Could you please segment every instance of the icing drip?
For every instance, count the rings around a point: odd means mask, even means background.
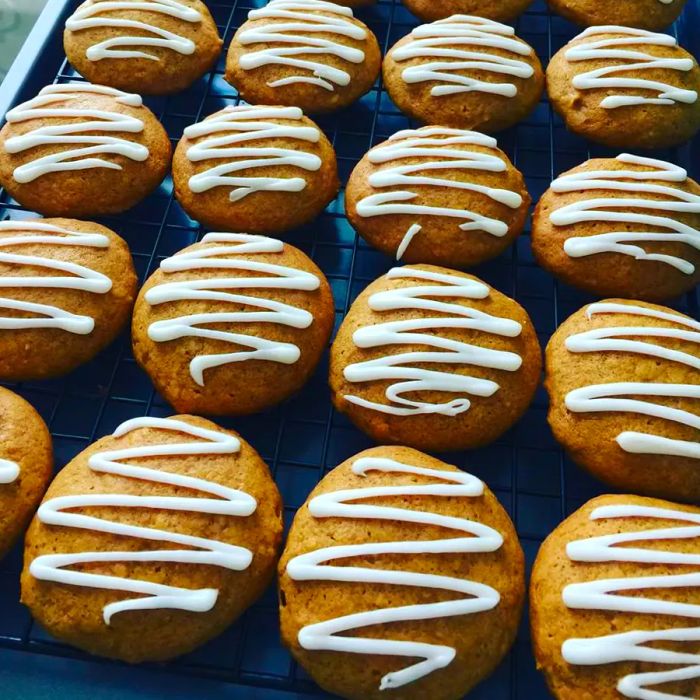
[[[608,95],[602,99],[599,106],[608,109],[645,104],[670,105],[677,103],[693,104],[698,98],[697,92],[680,88],[671,84],[642,78],[614,77],[615,73],[664,70],[684,72],[692,71],[694,64],[692,58],[662,58],[637,48],[645,45],[652,46],[677,47],[677,42],[673,36],[630,27],[614,26],[597,26],[586,29],[577,38],[595,37],[608,34],[620,34],[624,36],[596,39],[573,46],[564,53],[568,62],[595,61],[615,59],[623,62],[584,72],[574,77],[572,83],[574,87],[581,90],[616,88],[656,92],[656,97],[648,97],[643,94],[629,95]]]
[[[649,341],[629,340],[624,336],[674,339],[696,344],[700,343],[700,323],[680,315],[630,304],[604,302],[589,305],[586,313],[589,318],[595,314],[626,314],[663,320],[676,327],[626,326],[594,329],[569,336],[564,344],[570,352],[624,352],[667,360],[700,370],[700,356],[667,348]],[[603,384],[594,384],[570,391],[565,398],[566,407],[572,412],[625,412],[663,419],[700,430],[700,416],[687,411],[641,399],[619,398],[627,396],[685,398],[700,399],[700,384],[677,384],[653,382],[614,382]],[[625,430],[617,436],[616,441],[623,450],[630,453],[664,455],[700,459],[700,442],[672,439],[653,434]]]
[[[322,33],[359,42],[366,40],[368,31],[352,22],[353,14],[351,8],[320,0],[272,0],[264,8],[250,10],[248,20],[274,20],[260,26],[244,30],[237,37],[242,46],[253,46],[259,44],[273,44],[270,48],[260,49],[240,56],[238,60],[242,70],[251,70],[267,65],[278,65],[300,70],[300,73],[266,83],[272,88],[298,83],[311,84],[332,92],[338,86],[347,86],[350,82],[350,73],[321,61],[309,60],[310,56],[337,58],[347,63],[360,64],[366,59],[364,51],[334,40],[316,36]]]
[[[302,122],[303,112],[298,107],[256,107],[240,105],[236,107],[227,107],[224,111],[185,129],[184,134],[188,139],[203,138],[185,152],[189,161],[195,163],[212,160],[223,161],[189,178],[189,189],[197,194],[221,186],[231,186],[230,201],[236,202],[255,192],[267,191],[290,192],[299,192],[306,188],[308,181],[303,177],[238,176],[239,172],[269,167],[292,166],[308,172],[318,171],[323,163],[317,155],[300,149],[307,143],[319,143],[321,134],[315,126],[303,124],[281,124],[272,120],[289,120]],[[262,141],[266,140],[289,139],[295,141],[288,148],[244,145],[251,141]]]
[[[467,220],[458,227],[464,231],[480,230],[497,237],[506,236],[509,227],[505,222],[464,209],[416,204],[411,202],[419,197],[419,193],[402,188],[421,186],[442,187],[479,193],[492,200],[514,209],[522,205],[522,197],[513,191],[482,186],[474,183],[440,177],[440,171],[450,170],[468,174],[472,171],[505,172],[507,165],[497,148],[496,139],[477,132],[440,127],[424,127],[419,129],[400,131],[389,138],[388,142],[370,150],[368,158],[372,164],[400,163],[371,173],[368,184],[376,189],[396,187],[401,189],[368,195],[357,203],[356,212],[363,217],[408,214],[444,216]],[[401,258],[413,238],[422,228],[414,223],[408,230],[397,252],[397,259]],[[496,150],[493,154],[468,149],[469,144]],[[418,163],[401,163],[418,157],[425,159]],[[432,177],[429,171],[437,171]]]
[[[392,321],[361,327],[353,333],[353,341],[356,347],[369,349],[408,344],[427,346],[435,350],[404,352],[382,356],[346,366],[343,373],[346,380],[353,383],[380,381],[393,381],[384,392],[389,403],[378,403],[352,395],[344,395],[345,400],[365,408],[395,415],[437,414],[455,416],[468,410],[471,404],[466,396],[438,403],[403,397],[408,393],[434,391],[490,397],[500,388],[496,382],[450,371],[422,368],[415,365],[434,363],[492,368],[511,372],[519,369],[523,360],[518,354],[473,345],[438,335],[439,329],[469,329],[503,337],[517,337],[523,331],[520,323],[510,319],[497,317],[458,303],[450,303],[439,299],[483,299],[489,297],[489,288],[479,281],[421,269],[393,268],[387,274],[388,279],[410,279],[435,283],[393,289],[372,294],[367,302],[373,311],[417,310],[435,312],[437,316]]]
[[[231,363],[252,360],[263,360],[293,365],[300,357],[300,349],[295,344],[265,339],[257,335],[205,328],[200,326],[226,324],[273,323],[300,329],[307,328],[313,323],[313,315],[308,311],[286,303],[256,296],[241,294],[237,290],[292,290],[315,291],[321,286],[317,275],[294,268],[248,259],[242,256],[269,253],[282,253],[285,245],[280,241],[260,236],[235,233],[209,233],[201,241],[212,246],[180,253],[163,261],[160,267],[165,274],[186,271],[201,270],[248,271],[261,274],[257,276],[198,278],[163,283],[150,288],[145,295],[146,302],[153,306],[176,301],[202,301],[228,303],[260,309],[256,311],[219,312],[213,311],[156,321],[149,326],[148,336],[157,343],[187,337],[194,337],[237,345],[249,349],[226,353],[198,355],[190,361],[190,374],[197,385],[204,386],[204,370]],[[240,256],[231,258],[222,256]]]
[[[3,252],[3,248],[14,246],[29,245],[61,246],[81,248],[109,248],[109,238],[102,234],[71,231],[40,221],[2,221],[0,225],[0,264],[43,268],[60,272],[68,275],[28,276],[14,276],[0,274],[0,288],[63,289],[75,290],[104,295],[112,289],[112,282],[110,278],[81,264],[53,259],[49,257]],[[36,315],[31,317],[0,316],[0,329],[9,330],[40,328],[57,328],[74,334],[87,335],[93,331],[96,322],[92,317],[73,313],[52,305],[0,297],[0,308]]]
[[[37,556],[30,565],[30,572],[36,579],[69,585],[126,592],[141,596],[108,604],[102,610],[107,626],[114,615],[123,611],[169,609],[205,612],[214,608],[218,595],[217,589],[192,589],[69,568],[80,565],[115,562],[183,563],[215,566],[236,571],[246,570],[252,561],[252,552],[246,548],[215,540],[158,529],[127,524],[75,512],[79,508],[128,508],[247,517],[257,509],[256,499],[246,493],[211,481],[138,465],[133,460],[161,456],[179,457],[197,455],[236,454],[240,449],[239,439],[222,432],[202,428],[179,420],[143,417],[127,421],[117,428],[113,437],[121,437],[139,429],[148,428],[179,433],[195,438],[187,442],[152,444],[98,452],[90,457],[88,466],[94,472],[188,489],[211,497],[144,496],[121,494],[89,494],[58,497],[43,502],[37,513],[38,520],[47,525],[67,527],[178,545],[183,548],[160,550],[59,553]]]
[[[418,26],[411,33],[412,41],[392,50],[392,57],[397,62],[418,58],[430,60],[405,68],[402,73],[403,81],[409,84],[433,82],[430,94],[436,97],[466,92],[482,92],[514,98],[518,91],[516,84],[509,82],[492,82],[461,74],[462,72],[496,74],[524,79],[534,76],[534,69],[529,63],[518,58],[507,58],[488,49],[494,49],[517,56],[530,56],[534,53],[528,45],[514,38],[515,33],[512,27],[484,18],[465,15],[454,15],[449,18]]]
[[[599,253],[610,252],[631,256],[638,260],[649,260],[665,263],[685,274],[692,274],[696,267],[687,259],[665,254],[649,253],[636,242],[683,243],[700,251],[700,231],[669,216],[660,216],[654,212],[700,214],[700,196],[675,187],[666,186],[655,181],[669,182],[682,184],[688,182],[685,169],[664,161],[622,153],[615,160],[626,164],[652,167],[652,171],[635,169],[584,171],[561,176],[552,183],[552,190],[559,193],[568,192],[607,190],[622,191],[630,194],[622,198],[606,197],[591,198],[560,207],[550,214],[550,221],[558,227],[586,222],[608,222],[625,226],[638,224],[662,230],[646,231],[615,230],[597,235],[569,237],[564,244],[564,250],[571,257],[583,257]],[[645,198],[645,193],[663,198]],[[653,213],[639,213],[639,208]]]
[[[156,61],[160,60],[157,54],[142,50],[151,47],[168,49],[183,55],[192,55],[197,47],[193,41],[150,22],[124,18],[117,15],[121,11],[131,12],[139,11],[167,16],[184,22],[196,24],[202,22],[202,15],[195,9],[175,0],[89,0],[85,4],[80,6],[66,22],[66,29],[75,32],[87,29],[102,28],[116,29],[119,33],[129,30],[136,30],[137,34],[131,35],[126,34],[112,37],[88,47],[86,57],[91,61],[98,61],[108,58],[142,58]]]
[[[465,472],[423,468],[384,458],[368,457],[355,460],[352,472],[360,478],[370,471],[400,474],[415,474],[436,479],[441,483],[354,488],[320,495],[309,501],[309,511],[316,518],[342,518],[384,520],[444,528],[469,535],[430,540],[385,542],[332,546],[300,555],[289,561],[286,570],[291,579],[298,581],[327,581],[393,585],[449,591],[466,596],[453,600],[380,609],[352,614],[306,626],[299,631],[298,640],[304,649],[418,658],[424,660],[382,677],[381,690],[404,686],[449,665],[455,657],[457,650],[448,646],[429,643],[337,635],[379,624],[416,620],[437,619],[491,610],[500,602],[499,592],[487,585],[459,578],[399,570],[333,565],[327,562],[356,557],[371,557],[388,554],[460,554],[498,551],[504,541],[501,534],[489,526],[468,519],[407,508],[360,504],[355,501],[394,496],[477,497],[483,495],[483,484],[479,479]]]
[[[13,174],[15,181],[24,184],[50,173],[101,168],[121,170],[123,166],[98,156],[107,154],[124,157],[141,163],[149,157],[149,151],[146,146],[119,136],[109,135],[116,133],[138,134],[144,131],[144,122],[137,118],[117,111],[109,111],[82,106],[75,107],[72,102],[92,93],[112,97],[116,103],[133,107],[142,106],[141,96],[125,93],[109,87],[82,83],[49,85],[43,88],[36,97],[7,112],[6,119],[10,125],[32,120],[61,119],[82,119],[78,122],[39,126],[19,136],[8,138],[4,144],[5,152],[15,154],[43,146],[64,146],[66,150],[34,159],[14,169]]]
[[[10,460],[0,458],[0,485],[14,482],[19,475],[20,469],[18,464]]]
[[[700,678],[700,655],[646,645],[662,642],[700,642],[700,626],[694,625],[684,628],[672,627],[660,630],[638,630],[590,638],[567,639],[562,646],[562,654],[567,663],[587,666],[623,662],[675,665],[674,669],[654,672],[635,672],[620,679],[616,688],[624,697],[648,700],[692,700],[692,697],[650,690],[649,686]],[[622,504],[596,508],[591,514],[591,520],[614,519],[627,517],[671,520],[679,522],[678,526],[598,536],[572,542],[567,545],[567,554],[573,562],[631,562],[637,564],[662,564],[697,567],[700,563],[700,554],[648,549],[638,546],[617,546],[648,542],[700,538],[700,515],[690,512],[661,508]],[[669,590],[700,587],[700,572],[663,575],[604,579],[571,584],[564,588],[562,596],[567,607],[574,609],[615,611],[700,619],[700,605],[673,601],[651,596],[625,595],[621,591]]]

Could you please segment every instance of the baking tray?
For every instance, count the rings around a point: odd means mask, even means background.
[[[4,700],[66,697],[99,699],[232,697],[244,699],[285,700],[325,696],[295,663],[280,642],[274,587],[224,634],[193,653],[172,662],[135,667],[90,657],[50,638],[19,603],[20,546],[0,564],[0,698]],[[557,446],[546,423],[546,395],[541,387],[530,410],[510,432],[488,448],[441,457],[483,478],[512,515],[530,567],[542,539],[572,510],[606,489],[575,467]],[[11,385],[40,411],[52,431],[58,469],[92,442],[131,417],[172,413],[133,360],[127,332],[91,363],[59,380]],[[327,357],[300,395],[269,412],[220,422],[237,430],[257,448],[273,472],[284,501],[286,525],[322,474],[372,442],[332,409],[326,382]],[[392,266],[392,261],[360,241],[344,216],[342,191],[317,220],[285,237],[311,255],[328,277],[334,293],[337,326],[355,297],[369,283]],[[617,155],[568,133],[544,99],[529,120],[498,136],[499,144],[524,174],[533,200],[537,201],[555,175],[593,156]],[[553,330],[570,314],[592,298],[559,283],[533,263],[527,231],[506,254],[472,271],[501,291],[516,298],[529,312],[544,346]],[[204,230],[182,212],[174,197],[170,178],[152,196],[124,215],[99,220],[119,232],[129,242],[140,278],[145,279],[163,259],[200,238]],[[77,78],[62,53],[62,25],[74,4],[51,0],[0,92],[0,107],[32,97],[43,84]],[[380,84],[349,109],[317,120],[336,148],[342,181],[369,148],[410,123],[395,107]],[[223,80],[224,52],[216,69],[184,93],[167,98],[146,99],[176,144],[183,128],[237,100],[236,90]],[[470,693],[469,700],[544,700],[548,695],[531,653],[526,611],[515,646],[493,675]],[[549,12],[539,0],[516,22],[516,33],[532,45],[544,63],[578,30]],[[356,12],[376,34],[384,51],[418,23],[397,0],[380,0],[376,6]],[[206,0],[227,45],[251,7],[266,4],[261,0]],[[691,0],[673,30],[682,45],[700,56],[700,0]],[[700,174],[700,137],[680,148],[650,154],[685,166],[696,180]],[[0,193],[0,218],[29,216],[4,193]],[[698,319],[698,291],[672,305]]]

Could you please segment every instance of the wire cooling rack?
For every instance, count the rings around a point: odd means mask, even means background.
[[[546,397],[541,387],[531,408],[517,426],[495,444],[474,452],[444,455],[447,460],[485,479],[514,519],[529,566],[543,538],[571,511],[605,489],[569,462],[555,442],[546,424]],[[12,386],[37,408],[51,427],[59,469],[94,440],[111,432],[122,420],[143,415],[167,415],[171,412],[132,358],[127,332],[96,359],[63,379]],[[327,360],[298,397],[264,414],[220,422],[241,432],[258,450],[270,466],[284,499],[286,525],[320,477],[330,468],[372,443],[332,408],[326,383]],[[208,678],[236,685],[235,698],[307,697],[324,695],[290,658],[279,639],[275,592],[272,588],[222,636],[184,658],[154,667],[162,673],[162,692],[189,677]],[[360,241],[344,216],[342,191],[318,219],[285,238],[309,253],[329,278],[334,294],[337,326],[358,292],[392,265],[392,261]],[[537,201],[555,175],[593,156],[617,155],[568,133],[544,99],[529,120],[498,136],[500,145],[524,174],[533,200]],[[501,291],[516,298],[530,313],[543,346],[559,323],[590,299],[559,283],[533,263],[527,231],[507,253],[473,271]],[[130,245],[141,281],[165,258],[203,235],[202,227],[186,216],[174,199],[171,179],[166,179],[157,192],[125,215],[101,220],[121,234]],[[342,181],[370,147],[410,124],[378,84],[356,104],[340,113],[317,120],[336,148]],[[30,655],[49,655],[70,666],[89,657],[49,638],[19,603],[20,547],[0,564],[0,647]],[[183,94],[146,100],[165,126],[175,146],[185,127],[237,100],[236,91],[223,80],[224,52],[216,69]],[[539,700],[548,697],[543,681],[534,668],[525,614],[515,646],[494,675],[469,694],[470,700]],[[577,30],[549,12],[539,0],[516,23],[516,33],[532,45],[544,64]],[[418,23],[397,0],[380,0],[376,6],[357,13],[376,34],[384,52]],[[61,21],[26,80],[21,99],[31,97],[43,84],[77,79],[61,51]],[[206,0],[227,46],[236,28],[245,20],[248,10],[265,2]],[[673,30],[682,44],[698,55],[700,44],[700,2],[692,0]],[[681,148],[652,154],[685,166],[697,180],[700,165],[700,139]],[[3,192],[0,196],[1,218],[29,216]],[[109,675],[137,673],[116,662],[92,660]],[[674,306],[698,317],[698,293],[680,299]],[[19,688],[0,688],[3,700],[33,698]]]

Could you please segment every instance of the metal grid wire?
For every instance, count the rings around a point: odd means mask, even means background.
[[[546,424],[546,397],[541,387],[533,405],[517,426],[490,447],[467,453],[442,456],[484,479],[512,515],[530,566],[541,540],[571,511],[605,489],[569,462],[557,446]],[[133,360],[127,332],[94,361],[62,379],[12,386],[39,410],[51,429],[59,469],[95,439],[109,433],[125,419],[143,415],[169,415],[171,411]],[[284,499],[286,525],[323,473],[354,453],[371,445],[370,441],[332,409],[326,382],[327,365],[325,361],[300,395],[283,405],[262,415],[220,422],[236,429],[256,447],[271,468]],[[186,674],[317,696],[321,693],[294,662],[279,641],[275,591],[271,590],[222,636],[184,658],[160,666],[170,674]],[[337,324],[361,289],[391,266],[392,261],[360,241],[344,216],[342,191],[320,218],[285,238],[311,255],[329,278],[335,298]],[[617,155],[569,134],[544,99],[528,121],[498,136],[500,145],[525,176],[531,196],[535,202],[557,174],[592,156]],[[505,255],[473,271],[501,291],[516,298],[529,312],[544,346],[555,327],[590,298],[560,284],[533,263],[528,230]],[[167,179],[155,194],[124,215],[100,220],[120,233],[130,245],[140,279],[145,279],[164,258],[196,240],[204,233],[196,222],[188,219],[174,199],[171,179]],[[393,105],[379,82],[365,97],[343,112],[317,120],[335,146],[342,181],[369,148],[411,123]],[[72,658],[87,656],[49,638],[19,603],[20,547],[0,564],[0,647]],[[177,144],[183,128],[237,100],[236,91],[223,80],[224,52],[216,69],[188,91],[171,97],[146,100]],[[548,697],[543,682],[534,667],[525,615],[515,646],[495,674],[470,694],[471,700],[537,699]],[[549,14],[540,0],[516,22],[516,33],[533,46],[543,63],[575,33],[573,26]],[[376,6],[357,13],[376,34],[384,52],[418,23],[397,0],[380,0]],[[252,6],[265,4],[262,0],[206,0],[227,45]],[[64,82],[77,77],[64,59],[53,66],[42,60],[45,82]],[[654,154],[688,167],[693,146]],[[0,197],[2,218],[28,216],[3,193]],[[698,294],[681,299],[675,306],[698,318]],[[683,23],[676,26],[682,45],[700,37],[685,37]],[[686,20],[689,31],[696,20]],[[58,29],[53,42],[61,42]]]

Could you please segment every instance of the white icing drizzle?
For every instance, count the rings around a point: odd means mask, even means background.
[[[13,461],[0,458],[0,485],[13,483],[18,478],[20,471],[19,465]]]
[[[314,126],[305,124],[280,124],[277,120],[303,121],[303,113],[298,107],[273,107],[240,105],[226,108],[221,112],[184,130],[184,135],[190,139],[203,139],[187,149],[186,155],[190,162],[197,163],[203,161],[224,161],[192,176],[189,180],[189,189],[195,193],[205,192],[216,187],[231,186],[230,201],[236,202],[255,192],[273,191],[282,192],[300,192],[306,188],[307,182],[304,177],[239,176],[238,172],[261,168],[283,166],[293,166],[307,172],[318,171],[322,164],[320,157],[302,149],[306,143],[318,143],[321,137],[320,131]],[[287,147],[245,146],[249,141],[261,141],[290,138],[294,143]]]
[[[316,518],[350,518],[412,523],[466,533],[467,537],[450,537],[431,540],[401,541],[331,546],[297,556],[290,560],[286,570],[291,579],[298,581],[327,581],[394,585],[447,591],[469,596],[453,600],[372,610],[348,615],[305,626],[298,634],[299,643],[304,649],[418,658],[424,660],[382,677],[381,690],[404,686],[449,665],[455,657],[457,651],[449,646],[430,643],[338,635],[378,624],[443,618],[491,610],[498,605],[501,595],[491,586],[455,577],[398,570],[334,565],[327,562],[356,557],[371,557],[388,554],[460,554],[498,551],[504,541],[501,534],[487,525],[464,518],[399,507],[360,504],[355,501],[388,497],[432,496],[449,498],[482,496],[483,482],[464,472],[418,467],[386,458],[368,457],[358,459],[352,464],[352,472],[360,478],[370,471],[427,476],[444,483],[412,484],[347,489],[319,495],[309,502],[309,512]]]
[[[654,672],[635,672],[620,679],[616,688],[624,697],[645,700],[693,700],[692,696],[684,696],[648,689],[653,686],[671,682],[700,678],[700,655],[646,645],[661,642],[700,642],[700,625],[685,628],[671,627],[667,629],[621,632],[593,638],[574,638],[566,640],[562,646],[562,655],[569,664],[588,666],[622,662],[674,665],[674,669]],[[567,554],[573,562],[625,562],[639,564],[668,564],[676,567],[700,565],[700,554],[648,549],[634,545],[645,542],[700,538],[700,515],[692,512],[646,506],[621,504],[598,507],[591,512],[590,520],[614,519],[630,517],[678,521],[678,526],[598,536],[572,542],[567,545]],[[562,592],[563,602],[571,609],[611,611],[700,619],[700,605],[658,598],[626,595],[621,591],[670,590],[677,588],[695,588],[700,586],[700,573],[696,572],[595,580],[567,585]]]
[[[559,227],[586,222],[609,222],[613,224],[627,225],[642,224],[662,231],[632,231],[622,230],[587,236],[572,236],[565,241],[564,250],[571,258],[583,257],[599,253],[612,252],[630,256],[638,260],[656,261],[670,265],[686,275],[695,272],[695,264],[684,258],[658,253],[649,253],[635,242],[683,243],[700,251],[700,231],[670,216],[654,214],[655,212],[700,214],[700,195],[657,183],[659,181],[683,184],[687,182],[687,171],[674,164],[655,159],[621,153],[615,160],[626,164],[651,167],[652,171],[635,169],[582,171],[560,176],[550,186],[557,193],[603,190],[623,191],[630,194],[622,198],[598,197],[577,201],[554,210],[550,215],[550,221]],[[645,198],[645,194],[655,195],[663,198]],[[639,209],[654,213],[640,213]]]
[[[700,344],[700,323],[678,314],[629,304],[603,302],[589,305],[586,312],[589,318],[595,314],[627,314],[667,321],[676,327],[626,326],[598,328],[569,336],[564,343],[570,352],[624,352],[667,360],[700,370],[700,356],[662,346],[649,341],[629,340],[624,336],[673,339]],[[617,397],[634,396],[700,399],[700,384],[675,384],[659,382],[614,382],[586,386],[570,391],[565,398],[566,407],[572,412],[625,412],[659,418],[700,430],[700,416],[687,411],[644,400]],[[623,451],[638,454],[655,454],[700,459],[700,442],[671,439],[658,435],[633,431],[623,431],[615,439]]]
[[[81,122],[39,126],[22,135],[9,138],[4,143],[5,152],[15,154],[42,146],[66,146],[64,150],[32,160],[14,169],[13,176],[18,183],[29,183],[42,176],[50,173],[101,168],[121,170],[123,166],[98,156],[105,155],[121,156],[139,162],[147,160],[150,151],[145,145],[111,134],[120,133],[138,134],[144,131],[144,121],[127,114],[86,107],[75,107],[72,102],[90,94],[106,95],[113,98],[115,103],[136,107],[142,106],[141,96],[122,92],[114,88],[83,83],[49,85],[43,88],[36,97],[7,112],[6,119],[10,125],[32,120],[81,118]]]
[[[180,253],[163,261],[160,268],[165,273],[199,270],[249,271],[261,274],[254,276],[196,278],[158,284],[146,292],[145,301],[152,306],[177,301],[209,301],[215,309],[218,303],[228,303],[260,309],[255,311],[213,311],[156,321],[149,326],[148,335],[154,342],[163,342],[186,337],[194,337],[233,344],[249,349],[226,353],[198,355],[190,361],[190,374],[197,385],[204,386],[204,370],[222,365],[254,359],[293,365],[300,358],[300,349],[295,344],[271,340],[259,336],[201,327],[214,324],[259,323],[273,323],[300,329],[307,328],[313,323],[313,315],[308,311],[286,303],[256,296],[241,294],[237,290],[293,290],[314,291],[320,287],[320,280],[316,275],[299,269],[248,259],[248,256],[264,253],[283,253],[284,245],[281,241],[261,236],[236,233],[208,233],[201,242],[214,245]]]
[[[157,61],[161,60],[157,54],[142,50],[151,47],[168,49],[183,55],[192,55],[197,47],[192,40],[152,23],[154,19],[143,21],[119,16],[121,11],[128,13],[139,11],[151,14],[163,15],[192,24],[202,23],[202,15],[196,9],[176,0],[86,0],[66,22],[66,29],[73,32],[97,28],[106,28],[118,30],[119,34],[87,47],[86,56],[90,61],[98,61],[109,58],[141,58]],[[125,34],[129,30],[136,30],[137,34]]]
[[[481,92],[514,98],[518,91],[516,84],[509,82],[491,82],[477,79],[473,74],[494,73],[524,79],[534,76],[534,68],[527,62],[516,57],[532,56],[533,52],[530,46],[514,38],[515,33],[512,27],[485,18],[458,14],[451,17],[416,27],[411,33],[412,40],[393,50],[391,55],[396,62],[414,59],[429,59],[416,65],[405,68],[402,72],[402,79],[409,84],[429,82],[434,83],[429,93],[436,97],[466,92]],[[517,58],[510,58],[500,55],[488,49],[508,52]],[[463,75],[464,71],[473,75]]]
[[[477,132],[458,129],[431,126],[413,130],[402,130],[391,136],[387,142],[368,151],[368,159],[372,164],[399,163],[388,168],[375,171],[369,176],[368,183],[375,189],[396,187],[400,189],[368,195],[358,202],[356,208],[358,215],[365,217],[406,214],[444,216],[466,220],[458,226],[461,231],[483,231],[497,237],[506,236],[509,226],[504,222],[469,210],[411,203],[421,195],[406,188],[420,186],[446,187],[455,190],[465,190],[475,192],[516,210],[522,203],[522,198],[518,193],[508,190],[483,186],[471,182],[439,177],[440,171],[449,170],[467,174],[472,171],[505,172],[507,165],[497,148],[497,141],[493,138]],[[397,259],[401,259],[412,239],[421,229],[420,224],[413,224],[408,230],[397,251]],[[470,145],[495,149],[496,153],[486,153],[468,149]],[[417,163],[400,163],[418,157],[425,159]],[[430,171],[437,171],[436,176],[430,176]]]
[[[109,277],[81,264],[53,259],[48,256],[40,256],[3,252],[3,248],[21,245],[33,245],[105,248],[109,247],[109,238],[103,234],[72,231],[41,221],[2,221],[0,225],[0,263],[21,266],[36,267],[67,273],[66,275],[30,276],[14,276],[0,274],[0,288],[67,289],[99,294],[110,292],[113,283]],[[75,334],[86,335],[93,331],[95,322],[92,317],[71,312],[53,305],[0,297],[0,308],[34,314],[32,317],[0,316],[0,330],[11,330],[41,328],[55,328]],[[16,235],[4,235],[13,231]]]
[[[492,335],[514,338],[521,334],[522,326],[515,320],[497,317],[462,304],[445,302],[440,299],[483,299],[489,297],[489,287],[476,280],[414,268],[393,268],[387,274],[388,279],[413,279],[419,281],[418,285],[377,292],[369,297],[368,306],[375,311],[417,310],[435,312],[433,317],[389,321],[360,328],[353,333],[353,342],[357,348],[379,348],[408,344],[428,346],[431,351],[416,351],[385,355],[346,366],[343,373],[346,380],[353,383],[391,381],[385,392],[388,403],[377,403],[352,394],[343,396],[347,401],[365,408],[399,416],[430,414],[455,416],[468,410],[471,404],[465,394],[483,397],[490,397],[500,388],[496,382],[450,371],[423,368],[415,365],[431,363],[492,368],[511,372],[519,369],[523,360],[518,354],[474,345],[439,335],[440,329],[470,329]],[[439,403],[407,398],[403,394],[429,391],[457,393],[459,398]],[[434,284],[419,284],[423,281]]]
[[[593,37],[591,41],[580,43],[566,50],[565,57],[568,62],[597,61],[611,59],[622,62],[586,71],[575,76],[572,82],[573,86],[580,90],[617,88],[639,91],[643,94],[622,94],[605,96],[600,103],[601,107],[608,109],[646,104],[667,105],[678,103],[693,104],[698,96],[696,91],[679,88],[671,84],[643,78],[615,77],[615,73],[663,70],[685,72],[692,71],[694,64],[692,58],[663,58],[638,49],[643,46],[677,47],[676,39],[669,35],[630,27],[616,26],[597,26],[587,28],[576,39]],[[598,39],[594,37],[620,33],[622,36]],[[656,97],[644,96],[647,91],[656,92]]]
[[[154,528],[127,524],[74,511],[78,509],[101,508],[126,508],[245,517],[256,511],[257,501],[249,494],[208,480],[139,465],[135,460],[151,457],[232,454],[239,452],[241,443],[235,436],[172,419],[144,417],[126,421],[113,434],[118,438],[140,429],[147,428],[184,434],[196,439],[183,442],[151,444],[97,452],[89,458],[88,466],[94,472],[187,489],[210,497],[186,496],[146,496],[114,493],[61,496],[43,502],[37,513],[38,519],[46,525],[79,529],[178,545],[183,547],[159,550],[58,553],[37,556],[30,565],[30,572],[36,579],[68,585],[132,593],[140,596],[108,604],[103,609],[104,623],[109,625],[112,617],[119,612],[140,610],[171,609],[204,612],[211,610],[217,602],[218,590],[209,588],[192,589],[69,568],[85,564],[119,562],[183,563],[215,566],[236,571],[246,570],[252,561],[252,552],[243,547],[215,540]]]
[[[285,66],[301,72],[266,83],[273,88],[298,83],[307,83],[332,92],[336,86],[348,86],[351,76],[347,71],[322,61],[310,60],[309,56],[333,57],[352,64],[361,64],[365,58],[364,50],[334,40],[317,36],[322,33],[333,35],[358,42],[365,42],[368,31],[352,22],[353,14],[351,8],[320,0],[272,0],[263,8],[250,10],[248,20],[268,19],[273,21],[242,31],[238,37],[239,42],[245,47],[260,44],[272,44],[273,46],[241,55],[238,59],[240,67],[244,70],[251,70],[267,65]]]

